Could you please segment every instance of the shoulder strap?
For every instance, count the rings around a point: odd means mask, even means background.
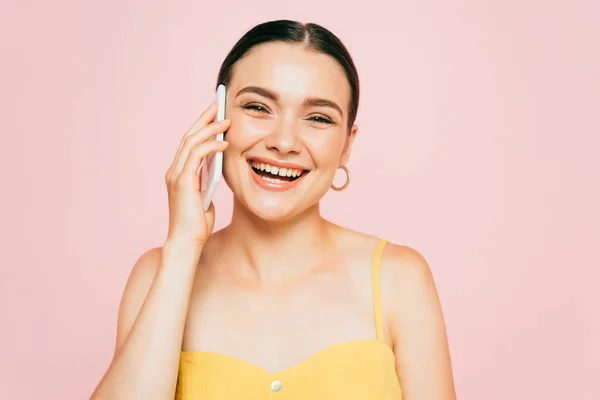
[[[374,312],[377,340],[384,341],[384,333],[381,302],[380,287],[380,267],[382,254],[387,241],[380,239],[374,254],[372,266],[372,284],[373,290]]]

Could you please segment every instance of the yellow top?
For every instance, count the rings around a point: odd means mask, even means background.
[[[176,395],[176,400],[210,400],[249,399],[253,400],[266,399],[293,400],[402,400],[402,394],[395,368],[394,353],[384,341],[379,282],[379,269],[381,257],[386,241],[380,240],[374,255],[372,268],[375,322],[377,339],[354,340],[340,343],[323,349],[302,362],[280,372],[271,373],[251,363],[223,354],[199,351],[182,351],[181,355]]]

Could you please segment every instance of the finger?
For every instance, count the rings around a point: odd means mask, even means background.
[[[217,110],[218,109],[217,102],[212,102],[207,109],[203,111],[199,117],[186,132],[183,136],[178,148],[174,159],[177,159],[182,148],[185,142],[185,139],[199,130],[206,126],[216,118]]]
[[[210,141],[202,143],[192,149],[188,157],[178,178],[186,181],[190,178],[199,185],[200,183],[197,172],[204,158],[211,152],[221,152],[225,150],[229,143],[225,141],[210,140]]]
[[[184,164],[188,157],[190,150],[199,144],[208,140],[213,139],[216,135],[225,131],[229,128],[229,120],[224,120],[222,121],[213,123],[202,129],[194,133],[186,139],[173,168],[173,171],[176,176],[180,174]]]
[[[214,226],[215,214],[215,209],[214,202],[211,201],[211,202],[207,211],[205,212],[207,224],[211,230],[211,232]]]
[[[213,202],[211,200],[211,202],[207,211],[208,214],[212,213],[213,215],[215,211],[215,207]]]
[[[183,138],[187,137],[191,132],[194,132],[206,126],[216,118],[218,106],[216,101],[212,101],[205,111],[204,110],[198,118],[187,131]]]
[[[228,120],[224,120],[219,122],[215,122],[193,133],[186,138],[173,167],[173,171],[176,177],[180,173],[188,157],[190,150],[199,144],[212,138],[216,135],[225,131],[229,127],[230,121]]]

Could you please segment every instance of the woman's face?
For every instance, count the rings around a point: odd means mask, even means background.
[[[350,88],[342,67],[330,56],[308,50],[301,46],[282,43],[268,43],[256,47],[235,65],[233,75],[227,89],[226,117],[232,121],[225,139],[230,143],[224,154],[224,178],[239,202],[255,215],[266,220],[281,220],[295,216],[316,204],[329,189],[338,168],[346,163],[357,130],[354,126],[349,134],[347,129]]]

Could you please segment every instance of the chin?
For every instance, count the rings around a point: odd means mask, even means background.
[[[254,198],[254,199],[243,202],[247,210],[256,217],[262,220],[270,222],[284,222],[292,219],[306,211],[306,208],[302,207],[298,204],[291,204],[291,202],[281,202],[276,199],[258,198]]]
[[[292,220],[311,211],[318,206],[319,199],[327,192],[327,186],[321,190],[315,190],[320,185],[312,179],[311,172],[305,171],[303,176],[291,182],[280,182],[266,181],[259,177],[248,164],[231,181],[227,173],[225,178],[236,199],[238,206],[242,207],[248,213],[261,220],[271,222],[283,222]]]

